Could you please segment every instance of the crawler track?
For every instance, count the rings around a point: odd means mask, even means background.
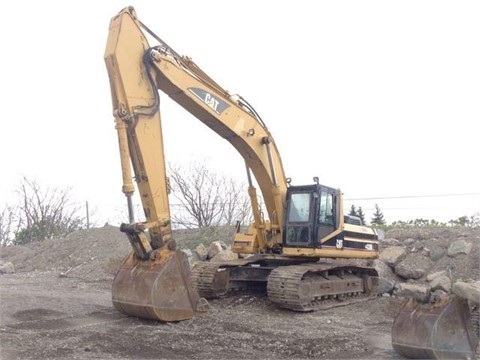
[[[247,259],[231,260],[227,262],[217,262],[213,263],[209,262],[197,262],[192,268],[192,276],[196,289],[200,296],[208,299],[217,298],[224,295],[231,290],[238,289],[238,283],[233,286],[230,272],[256,262],[256,261],[253,257],[247,261]],[[248,287],[246,281],[244,287]]]
[[[330,263],[284,264],[273,266],[271,262],[260,266],[254,261],[240,260],[235,262],[221,263],[214,263],[204,262],[196,263],[192,270],[192,276],[198,292],[201,297],[210,298],[217,298],[240,288],[248,289],[249,279],[257,284],[263,282],[269,299],[280,307],[302,312],[321,310],[350,304],[370,299],[375,297],[378,284],[378,274],[375,269],[344,264],[340,266]],[[246,270],[257,272],[257,276],[242,277],[242,281],[238,282],[239,274],[247,274]],[[254,262],[257,267],[253,267]]]
[[[303,312],[328,309],[370,299],[376,296],[375,291],[378,281],[377,274],[374,269],[349,266],[336,267],[331,264],[310,264],[306,265],[287,266],[276,268],[270,274],[267,286],[268,298],[281,307]]]
[[[223,276],[219,275],[220,271],[225,272],[221,270],[221,263],[199,262],[192,268],[192,277],[198,293],[200,297],[204,297],[208,299],[218,297],[224,294],[228,291],[228,278],[224,279],[228,273]]]

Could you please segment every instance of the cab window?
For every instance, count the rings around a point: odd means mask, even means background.
[[[333,213],[333,194],[329,193],[325,191],[321,191],[320,197],[319,216],[319,222],[322,224],[333,225],[334,220]]]
[[[290,206],[288,216],[290,222],[309,222],[310,202],[310,193],[292,193],[290,200]]]

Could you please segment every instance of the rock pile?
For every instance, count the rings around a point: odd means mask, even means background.
[[[477,302],[480,297],[480,229],[458,228],[413,228],[388,230],[382,237],[380,245],[380,257],[372,263],[380,275],[380,292],[386,296],[411,297],[426,301],[444,294],[453,293]],[[50,271],[91,281],[112,279],[122,260],[131,250],[130,245],[123,233],[113,226],[106,226],[100,228],[84,230],[73,233],[63,239],[49,240],[24,246],[11,246],[0,248],[0,273],[27,272],[41,272]],[[230,249],[229,240],[233,238],[233,228],[213,229],[206,228],[197,232],[184,230],[174,232],[177,243],[188,254],[191,265],[197,261],[224,261],[238,258]],[[192,241],[200,237],[201,243]]]
[[[380,275],[380,292],[400,297],[412,297],[422,302],[434,301],[444,295],[452,293],[476,303],[480,303],[480,269],[479,256],[480,233],[478,229],[466,229],[462,231],[450,229],[430,229],[428,233],[418,231],[411,236],[404,238],[385,237],[381,244],[382,248],[379,259],[374,263]]]
[[[402,232],[397,229],[387,232],[386,236],[382,236],[380,257],[372,263],[380,274],[380,282],[379,293],[398,297],[415,298],[422,302],[429,302],[452,293],[476,303],[480,303],[480,253],[479,249],[480,239],[480,229],[453,229],[437,228],[426,229],[407,229]],[[200,261],[225,261],[238,258],[237,254],[233,253],[228,245],[222,241],[214,241],[207,246],[200,244],[193,250],[185,250],[191,264]]]

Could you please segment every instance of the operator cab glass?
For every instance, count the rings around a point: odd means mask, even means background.
[[[310,211],[311,203],[310,199],[312,194],[306,193],[293,193],[290,199],[291,205],[289,209],[289,221],[294,222],[308,222],[310,217]]]
[[[336,221],[335,194],[335,190],[319,185],[310,185],[308,186],[293,186],[287,189],[287,209],[284,235],[285,233],[284,242],[286,246],[307,247],[319,247],[321,239],[335,230]]]

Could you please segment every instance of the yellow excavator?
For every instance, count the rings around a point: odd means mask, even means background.
[[[379,279],[374,267],[359,264],[358,260],[373,260],[379,256],[377,231],[362,224],[359,218],[344,215],[341,190],[319,184],[318,179],[307,185],[292,185],[285,175],[279,151],[271,134],[255,109],[241,96],[229,93],[212,79],[188,57],[181,56],[139,20],[133,7],[127,7],[111,19],[105,55],[112,97],[113,111],[118,136],[123,182],[122,190],[127,197],[129,223],[120,225],[134,249],[123,263],[113,281],[112,300],[116,309],[125,314],[163,321],[179,321],[210,312],[207,298],[227,296],[229,292],[241,289],[254,289],[266,292],[270,301],[281,307],[299,311],[311,311],[345,305],[375,297]],[[169,185],[166,170],[161,123],[159,89],[233,146],[245,161],[253,218],[253,222],[246,231],[236,231],[231,250],[241,255],[239,259],[217,263],[197,262],[191,269],[186,255],[176,248],[173,237],[168,197]],[[142,222],[134,222],[132,203],[134,188],[138,188],[146,220]],[[254,181],[260,189],[265,211],[260,205]],[[147,40],[147,34],[159,44],[152,47]]]

